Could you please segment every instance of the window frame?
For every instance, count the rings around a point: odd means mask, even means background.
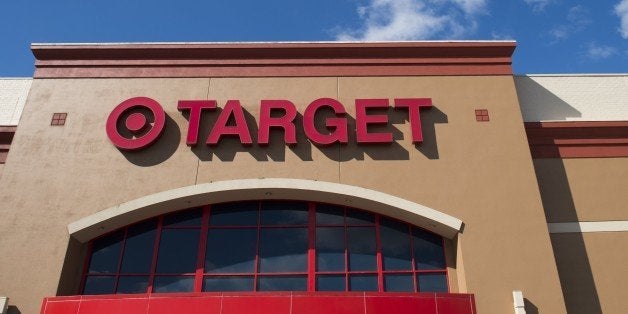
[[[252,202],[257,202],[257,225],[210,225],[211,205],[190,208],[164,214],[131,224],[90,240],[80,282],[80,294],[83,294],[88,277],[114,277],[113,295],[118,293],[118,285],[121,277],[135,277],[148,276],[147,290],[143,294],[159,293],[154,291],[155,278],[163,276],[184,276],[195,277],[192,292],[205,292],[203,287],[205,279],[213,277],[253,277],[253,289],[245,292],[259,292],[259,277],[276,276],[305,276],[307,285],[304,291],[311,292],[318,291],[316,285],[318,276],[333,275],[344,276],[345,284],[345,290],[340,292],[351,292],[350,283],[352,275],[371,275],[377,277],[377,292],[386,292],[385,281],[385,275],[408,275],[412,277],[413,289],[412,293],[421,292],[418,277],[422,274],[440,274],[445,276],[446,292],[450,292],[449,276],[445,238],[432,232],[398,219],[366,210],[345,206],[320,202],[287,200],[284,202],[307,202],[307,224],[292,225],[278,224],[262,225],[261,210],[263,202],[283,202],[284,200],[245,200],[217,204],[230,204]],[[257,229],[257,238],[253,272],[242,273],[238,272],[205,272],[205,267],[208,233],[210,229],[238,229],[240,228]],[[276,228],[306,228],[308,247],[306,254],[306,272],[260,272],[260,235],[262,229],[274,229]],[[195,272],[181,273],[156,273],[157,267],[160,243],[163,230],[199,229],[199,237]],[[151,260],[150,273],[122,273],[122,263],[126,247],[126,242],[129,228],[151,220],[157,220]],[[411,269],[403,270],[384,270],[380,229],[382,218],[406,225],[408,229],[406,233],[410,240],[411,260]],[[344,228],[344,271],[317,271],[316,238],[317,228]],[[374,227],[375,231],[376,249],[376,270],[354,271],[349,269],[349,230],[353,227]],[[88,273],[95,241],[121,231],[124,232],[119,253],[116,273]],[[414,240],[415,228],[440,238],[444,268],[440,269],[417,269],[417,264]],[[201,224],[197,226],[164,226],[164,220],[165,216],[201,209]],[[316,209],[318,204],[342,208],[343,214],[343,224],[316,224]],[[348,224],[347,219],[348,212],[361,212],[371,214],[375,221],[371,224]]]

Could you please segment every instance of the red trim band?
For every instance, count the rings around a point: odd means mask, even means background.
[[[574,122],[526,122],[525,127],[531,151],[533,158],[581,158],[628,157],[628,121],[592,121]]]
[[[101,45],[97,44],[83,45],[32,45],[31,49],[36,59],[35,78],[78,78],[101,77],[111,78],[150,77],[274,77],[363,76],[444,75],[512,75],[511,58],[516,42],[411,42],[377,43],[331,43],[261,43],[221,44],[217,43],[195,44],[115,44]]]
[[[16,126],[0,126],[0,164],[4,164],[8,155],[9,150],[15,133],[17,128]]]

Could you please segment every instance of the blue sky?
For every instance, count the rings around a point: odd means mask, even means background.
[[[485,40],[500,39],[517,40],[518,46],[514,58],[514,72],[519,73],[628,73],[628,0],[569,1],[565,0],[286,0],[236,0],[224,1],[178,0],[174,1],[158,0],[34,0],[14,1],[5,0],[0,3],[0,77],[32,76],[34,59],[29,49],[30,42],[70,42],[259,41],[412,40]]]

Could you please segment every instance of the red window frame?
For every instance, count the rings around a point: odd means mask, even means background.
[[[447,283],[447,293],[450,289],[447,267],[447,256],[443,236],[436,235],[441,239],[442,255],[445,260],[445,267],[441,269],[417,269],[416,265],[412,229],[416,228],[432,234],[434,233],[400,220],[366,210],[345,206],[329,204],[344,209],[343,224],[326,225],[317,225],[316,220],[316,205],[326,203],[316,202],[308,202],[308,223],[303,225],[261,225],[261,211],[262,203],[266,200],[258,200],[257,218],[257,225],[235,226],[210,226],[211,205],[202,206],[201,226],[164,226],[164,217],[178,213],[199,208],[190,208],[148,219],[157,219],[150,269],[150,273],[121,273],[122,263],[129,228],[141,222],[135,223],[93,239],[88,244],[88,252],[84,265],[79,292],[83,293],[88,276],[99,277],[115,277],[113,293],[117,293],[120,277],[144,276],[148,278],[147,293],[154,293],[155,276],[185,276],[194,277],[194,283],[192,292],[203,292],[203,280],[207,277],[245,276],[253,278],[253,291],[258,291],[258,281],[260,276],[307,276],[307,286],[306,291],[311,292],[316,291],[316,279],[318,275],[345,275],[345,291],[350,291],[349,275],[377,275],[377,292],[386,292],[383,276],[391,274],[411,274],[413,279],[414,292],[420,292],[420,285],[418,281],[418,275],[432,273],[445,275],[445,279]],[[210,229],[236,229],[238,228],[257,228],[257,235],[256,252],[253,273],[205,273],[205,262],[208,233]],[[260,233],[264,228],[308,228],[307,270],[303,272],[281,272],[263,273],[259,271]],[[162,232],[169,229],[200,229],[197,259],[195,272],[187,273],[156,273],[159,247]],[[408,270],[384,270],[380,230],[380,226],[382,217],[407,225],[410,242],[412,268]],[[343,271],[317,271],[316,266],[316,227],[344,227],[344,261],[345,265]],[[370,271],[355,271],[349,270],[348,231],[350,227],[374,227],[376,235],[376,270]],[[94,241],[122,230],[124,234],[122,238],[116,273],[101,274],[97,273],[89,274],[88,270],[93,250]],[[366,212],[374,216],[374,224],[347,224],[346,218],[349,210]]]

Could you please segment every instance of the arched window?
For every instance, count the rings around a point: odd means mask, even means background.
[[[143,293],[221,291],[372,291],[448,292],[447,274],[442,237],[404,222],[366,211],[342,206],[300,201],[247,201],[209,205],[172,213],[131,225],[91,241],[82,283],[82,294]]]

